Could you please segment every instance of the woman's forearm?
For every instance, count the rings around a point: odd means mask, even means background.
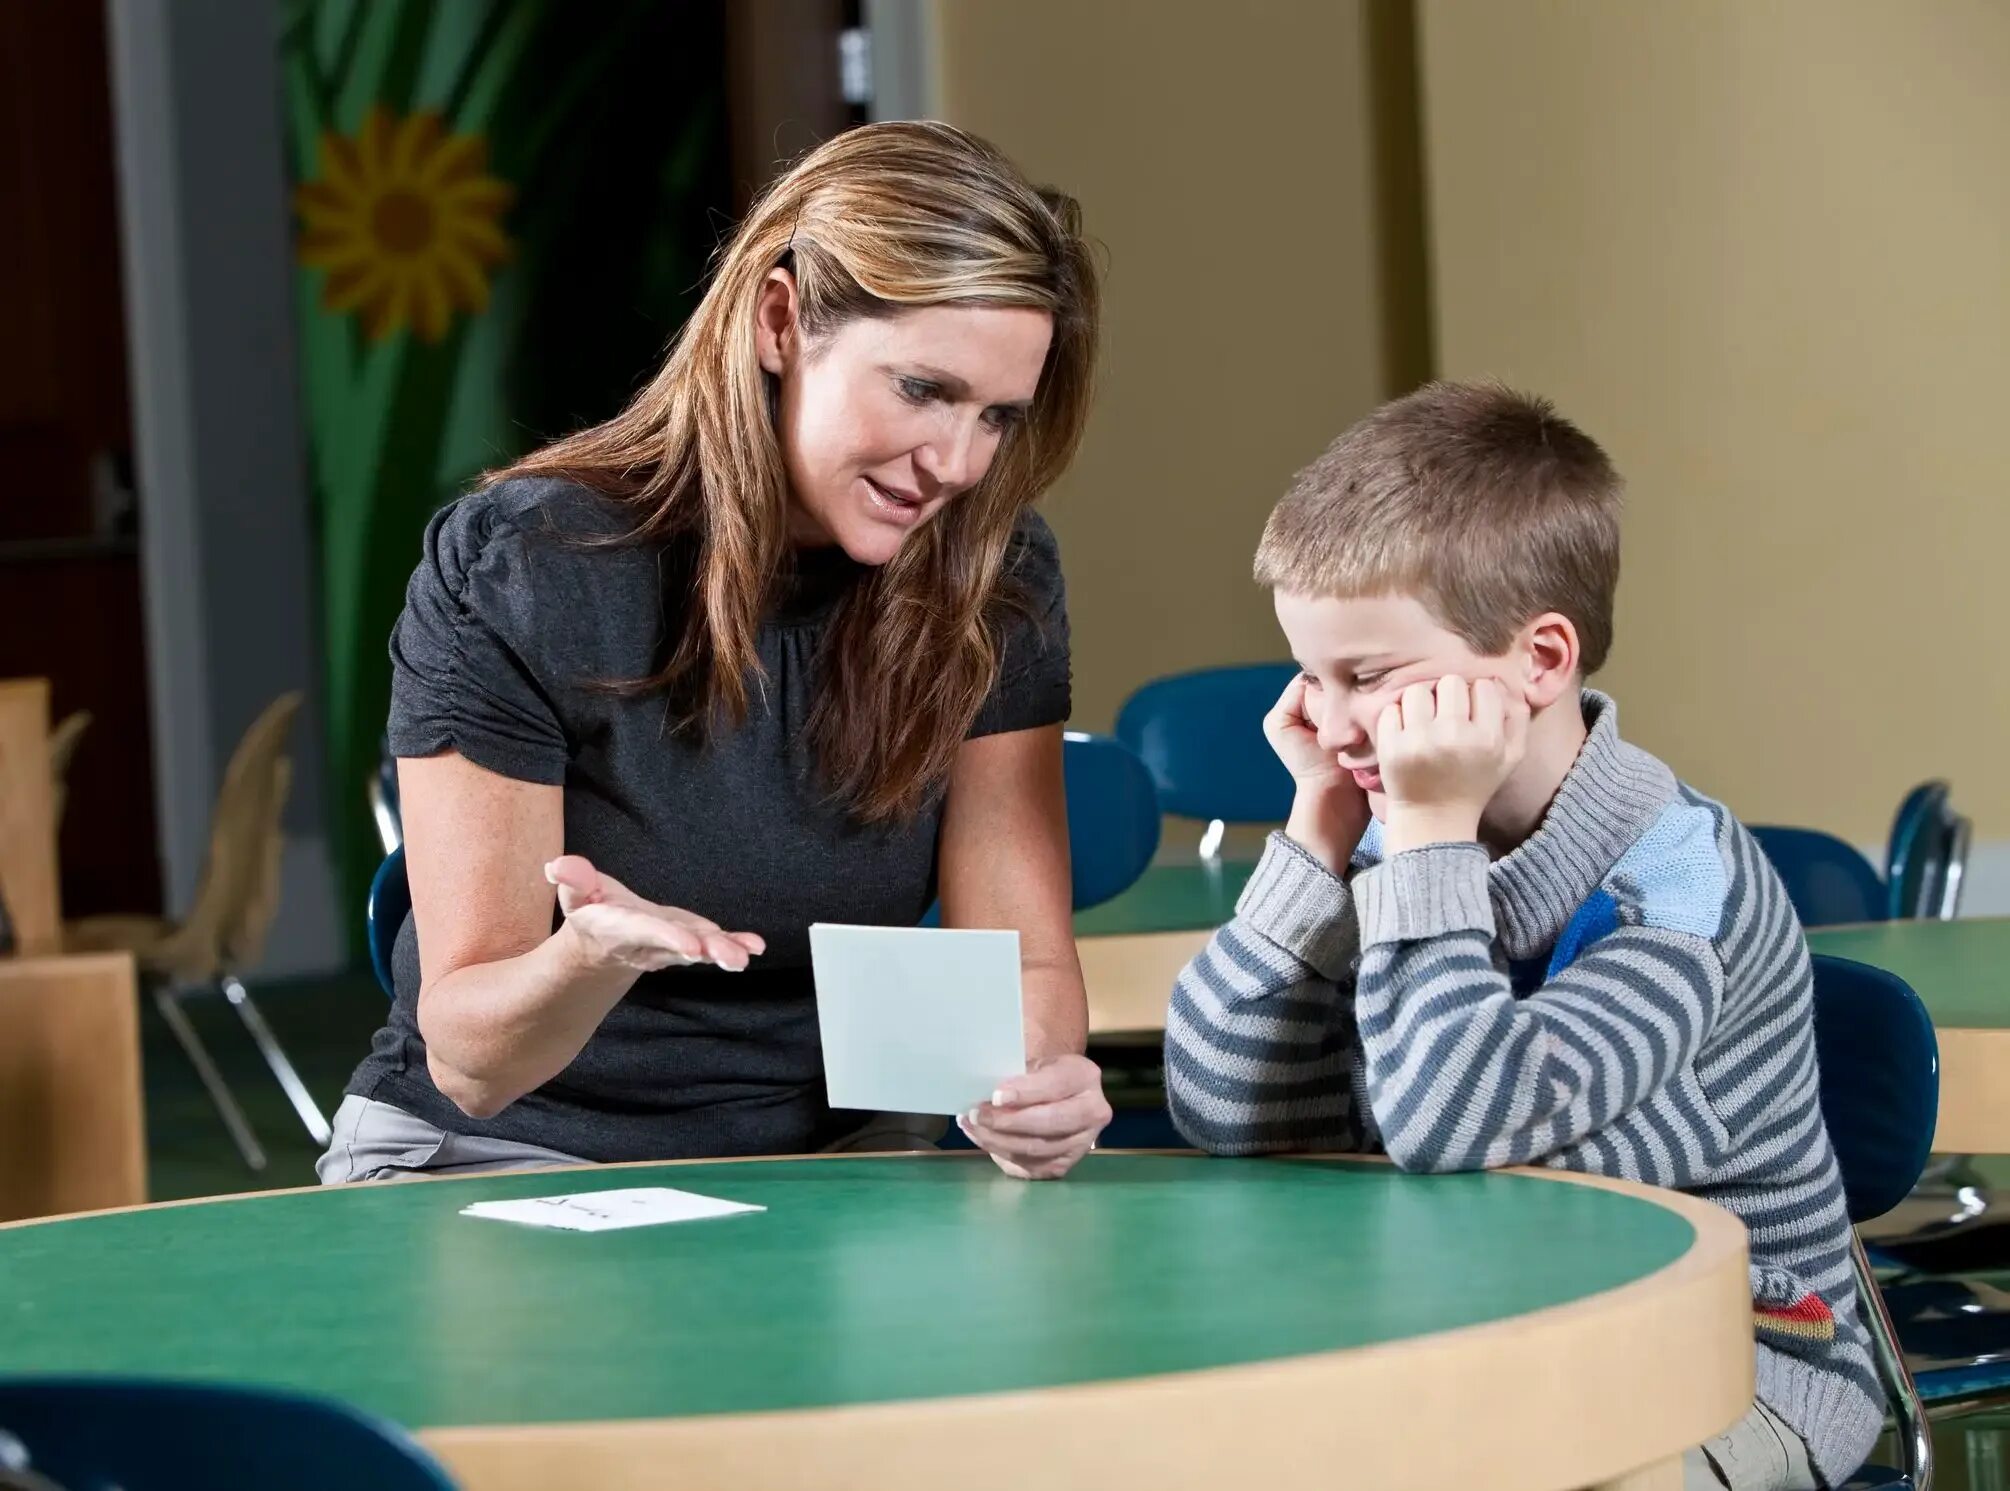
[[[637,970],[591,961],[568,921],[539,945],[515,957],[460,967],[421,988],[417,1017],[435,1087],[471,1117],[488,1118],[553,1077],[569,1065],[638,976]]]
[[[1027,962],[1021,970],[1028,1063],[1044,1057],[1084,1053],[1087,1044],[1088,1020],[1085,986],[1078,959],[1070,944],[1062,954],[1052,959]]]

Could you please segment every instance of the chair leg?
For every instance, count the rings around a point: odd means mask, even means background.
[[[2006,1491],[2003,1431],[1994,1429],[1969,1429],[1963,1435],[1970,1491]]]
[[[181,1006],[178,994],[171,988],[162,984],[154,989],[153,998],[161,1015],[192,1065],[247,1166],[254,1171],[264,1171],[267,1160],[246,1118]]]
[[[225,974],[221,981],[223,992],[238,1014],[313,1140],[324,1147],[331,1141],[332,1133],[329,1124],[242,983],[234,974]]]
[[[1897,1424],[1897,1435],[1905,1472],[1914,1491],[1933,1491],[1934,1451],[1931,1428],[1916,1387],[1899,1348],[1896,1332],[1860,1241],[1852,1227],[1850,1237],[1852,1262],[1859,1301],[1864,1311],[1875,1365],[1886,1390]]]

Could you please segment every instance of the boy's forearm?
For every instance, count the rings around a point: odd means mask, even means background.
[[[1352,1082],[1356,1048],[1351,1007],[1352,970],[1358,944],[1347,886],[1299,847],[1274,836],[1230,923],[1221,929],[1175,984],[1167,1021],[1166,1078],[1170,1109],[1181,1131],[1198,1146],[1221,1154],[1287,1149],[1356,1148],[1359,1143]]]

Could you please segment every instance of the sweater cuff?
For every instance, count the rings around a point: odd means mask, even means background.
[[[1475,843],[1433,845],[1401,853],[1354,877],[1353,893],[1362,946],[1418,941],[1460,931],[1478,931],[1494,937],[1495,924],[1489,892],[1489,856],[1484,847]]]
[[[1307,851],[1279,831],[1271,833],[1258,866],[1237,900],[1236,913],[1249,927],[1327,979],[1338,982],[1351,977],[1360,943],[1354,908],[1347,884]]]

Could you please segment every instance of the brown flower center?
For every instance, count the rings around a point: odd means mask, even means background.
[[[393,190],[383,194],[374,205],[371,217],[372,234],[386,251],[401,254],[415,254],[430,245],[435,235],[435,212],[433,206],[421,196],[407,190]]]

